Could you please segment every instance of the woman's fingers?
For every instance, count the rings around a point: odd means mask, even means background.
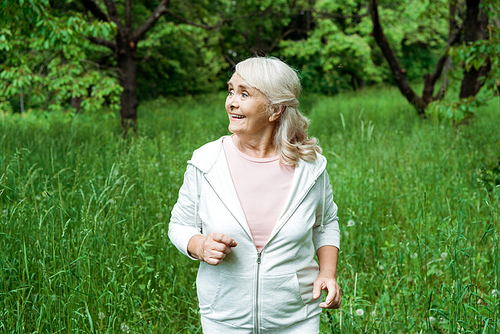
[[[316,299],[321,296],[321,291],[324,290],[327,292],[327,296],[324,302],[323,302],[318,305],[322,308],[332,309],[339,308],[341,303],[341,290],[338,284],[335,279],[326,277],[321,275],[315,280],[313,287],[313,298]]]
[[[236,247],[236,242],[231,238],[227,236],[222,233],[212,233],[208,235],[203,246],[203,251],[204,255],[203,258],[205,262],[212,265],[216,265],[220,264],[226,255],[231,252],[231,247]]]
[[[328,293],[325,302],[321,303],[320,307],[331,309],[339,308],[341,303],[341,291],[339,286],[335,280],[329,280],[323,284],[325,285],[323,289],[327,291]]]
[[[209,235],[208,238],[211,238],[213,241],[224,244],[229,247],[234,247],[237,245],[235,241],[233,239],[226,235],[222,233],[213,233]]]

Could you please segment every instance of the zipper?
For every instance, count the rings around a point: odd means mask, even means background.
[[[254,323],[255,329],[254,333],[258,334],[260,333],[259,310],[259,295],[260,265],[262,261],[262,255],[263,251],[285,224],[282,225],[270,238],[263,247],[260,252],[257,252],[257,258],[256,263],[257,261],[256,279],[255,302],[255,308],[256,312],[255,319]],[[290,211],[291,213],[286,217],[285,222],[287,221],[296,209],[303,201],[310,191],[314,186],[319,175],[317,175],[314,180],[309,186],[307,190],[302,195],[300,200],[296,206]],[[250,239],[253,241],[253,238]]]
[[[286,217],[281,225],[275,233],[271,235],[269,239],[260,252],[257,250],[257,261],[256,278],[255,301],[255,311],[256,311],[254,323],[255,329],[254,334],[260,334],[259,309],[259,290],[260,268],[262,254],[265,248],[281,229],[285,224],[287,220],[291,217],[297,208],[303,201],[310,191],[315,185],[318,178],[324,171],[322,168],[321,172],[314,176],[314,178],[307,189],[302,195],[300,199],[290,212]],[[248,233],[241,223],[234,215],[229,209],[218,193],[206,177],[204,173],[204,178],[210,186],[214,192],[224,205],[229,212],[240,226],[251,241],[254,242],[253,237],[250,235]]]
[[[255,307],[256,312],[255,319],[255,333],[258,334],[260,333],[260,330],[259,325],[260,327],[259,318],[259,291],[260,267],[261,261],[262,251],[257,253],[257,271],[256,278]]]

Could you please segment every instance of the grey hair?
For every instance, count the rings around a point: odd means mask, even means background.
[[[264,94],[268,101],[268,112],[270,116],[274,111],[282,109],[282,113],[276,121],[276,125],[273,140],[282,165],[297,166],[300,158],[306,161],[315,161],[317,157],[316,152],[321,153],[321,149],[317,144],[317,138],[308,138],[307,129],[309,124],[309,120],[301,114],[298,108],[299,104],[298,97],[301,91],[301,85],[296,72],[289,66],[277,58],[271,57],[254,57],[244,60],[236,65],[235,71],[246,83]]]

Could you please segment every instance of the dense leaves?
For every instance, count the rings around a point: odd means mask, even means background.
[[[66,109],[72,99],[78,99],[78,105],[86,111],[97,110],[106,105],[116,108],[119,104],[118,95],[121,91],[115,72],[95,61],[102,51],[103,47],[95,46],[87,40],[86,36],[107,38],[114,33],[116,27],[110,22],[98,22],[88,23],[82,14],[70,11],[70,3],[62,3],[56,9],[46,0],[33,0],[29,1],[5,1],[0,12],[0,20],[2,24],[0,31],[0,63],[0,108],[18,111],[22,108],[30,109],[59,110]],[[22,98],[23,102],[17,103],[18,98]]]
[[[161,1],[89,0],[51,2],[47,0],[3,1],[0,15],[0,109],[10,111],[25,109],[48,110],[67,110],[71,105],[87,112],[105,107],[123,108],[127,101],[121,91],[136,87],[138,101],[164,96],[197,94],[223,90],[232,66],[251,55],[267,55],[280,57],[300,71],[305,91],[332,94],[347,90],[359,90],[368,85],[397,82],[374,36],[369,3],[361,0],[345,0],[333,1],[319,0],[171,1],[158,12]],[[485,103],[498,92],[499,72],[499,0],[481,0],[479,9],[489,17],[485,38],[449,46],[451,33],[456,31],[458,41],[464,41],[468,2],[455,0],[393,1],[380,0],[378,4],[378,11],[385,36],[399,62],[399,75],[410,83],[421,81],[426,73],[432,73],[441,59],[447,61],[435,78],[441,87],[440,92],[429,86],[422,96],[421,110],[427,108],[426,112],[458,121],[473,113],[475,106]],[[455,89],[471,68],[488,73],[480,76],[478,93],[461,99],[445,94],[448,88]],[[120,59],[121,52],[120,39],[139,32],[125,47],[133,49],[130,58],[135,64],[131,70],[136,84],[125,83],[124,66]],[[115,6],[115,14],[108,14],[111,1]],[[157,20],[151,25],[145,24],[153,18]],[[95,4],[95,10],[90,10],[89,3]]]

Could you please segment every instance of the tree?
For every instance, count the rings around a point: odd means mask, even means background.
[[[366,22],[367,8],[362,1],[343,0],[341,1],[317,1],[308,9],[314,29],[310,29],[305,37],[299,40],[286,40],[281,43],[285,55],[296,58],[297,63],[301,63],[301,71],[307,80],[310,75],[318,84],[315,90],[319,92],[330,94],[335,93],[349,86],[355,90],[362,89],[366,83],[381,82],[383,74],[379,66],[374,63],[372,49],[369,43],[369,31]]]
[[[114,26],[108,22],[88,24],[82,15],[68,15],[68,3],[60,3],[59,8],[53,8],[48,0],[28,0],[26,1],[5,1],[0,12],[0,20],[2,24],[0,31],[0,109],[22,111],[26,109],[60,110],[73,99],[79,99],[75,105],[86,110],[98,109],[105,105],[117,108],[119,101],[117,97],[121,90],[114,72],[92,60],[102,51],[102,47],[96,47],[86,40],[83,36],[107,36],[113,33]]]
[[[492,38],[492,27],[490,27],[490,35],[489,48],[484,45],[488,23],[488,14],[494,13],[498,0],[485,1],[477,0],[467,0],[465,18],[460,26],[457,23],[456,14],[460,4],[457,0],[450,0],[448,17],[449,27],[448,39],[433,73],[424,75],[424,88],[421,97],[411,88],[398,59],[384,33],[379,16],[378,0],[370,0],[370,14],[373,25],[373,35],[391,69],[392,74],[402,94],[416,108],[418,115],[425,116],[429,106],[431,106],[430,110],[457,120],[460,120],[472,114],[472,110],[477,106],[476,95],[487,80],[487,75],[491,73],[492,65],[492,56],[499,46],[498,38]],[[434,95],[434,86],[443,72],[447,72],[451,66],[451,55],[454,55],[456,60],[458,54],[464,66],[465,72],[461,82],[460,101],[449,105],[441,103],[447,88],[447,80],[445,79],[440,90]],[[463,38],[464,40],[462,47],[456,47]],[[498,65],[498,52],[493,61]],[[464,59],[465,54],[470,57]]]
[[[107,13],[97,3],[92,0],[80,0],[83,5],[97,20],[105,22],[113,22],[116,28],[116,32],[114,36],[114,41],[106,39],[90,36],[88,38],[91,42],[105,47],[111,50],[113,54],[113,58],[117,61],[117,68],[119,75],[119,82],[123,89],[120,98],[121,109],[120,110],[122,125],[126,131],[131,128],[136,130],[138,101],[137,100],[137,45],[144,38],[146,33],[151,29],[162,15],[168,12],[169,0],[162,0],[154,10],[152,14],[139,26],[134,30],[133,28],[134,20],[132,8],[132,0],[125,0],[125,6],[123,15],[125,19],[123,23],[114,0],[104,0]]]
[[[405,75],[405,70],[401,67],[399,59],[393,50],[386,37],[382,28],[379,15],[379,8],[377,0],[370,0],[370,14],[373,26],[372,34],[381,50],[390,67],[394,79],[403,96],[415,107],[419,115],[425,115],[425,110],[430,102],[441,97],[439,94],[434,96],[434,87],[442,72],[448,57],[448,51],[451,46],[459,41],[461,28],[455,28],[455,25],[450,24],[449,37],[445,47],[445,51],[438,61],[435,70],[432,74],[426,74],[424,77],[424,87],[422,96],[419,96],[411,87]],[[456,3],[449,6],[451,14],[456,8]]]

